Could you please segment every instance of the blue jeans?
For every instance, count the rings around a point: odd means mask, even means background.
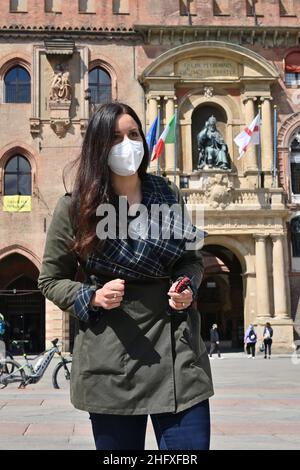
[[[175,414],[171,413],[150,414],[158,446],[160,450],[209,450],[210,438],[210,421],[209,400],[206,400],[183,411]],[[100,414],[90,413],[95,444],[97,450],[144,450],[147,421],[147,415],[122,415]]]

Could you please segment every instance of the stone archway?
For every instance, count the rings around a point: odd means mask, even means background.
[[[209,333],[213,323],[217,323],[221,341],[222,348],[233,350],[241,350],[243,347],[244,321],[244,303],[243,290],[242,267],[236,255],[230,250],[224,246],[211,244],[204,247],[203,252],[205,271],[204,277],[198,293],[198,308],[202,316],[202,335],[205,341],[209,341]]]
[[[300,113],[297,112],[287,118],[282,124],[278,132],[278,166],[279,174],[278,174],[280,183],[284,188],[290,198],[291,194],[290,187],[290,159],[289,161],[290,153],[290,146],[292,141],[293,135],[297,132],[300,127]]]
[[[45,300],[37,285],[39,270],[35,263],[26,256],[16,251],[1,257],[0,264],[0,311],[4,316],[8,326],[5,339],[8,348],[15,354],[20,354],[23,350],[14,347],[12,341],[26,341],[25,346],[25,351],[31,354],[38,354],[44,350],[45,340]]]

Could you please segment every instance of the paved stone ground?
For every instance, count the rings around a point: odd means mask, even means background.
[[[264,360],[262,356],[248,360],[244,353],[224,354],[224,360],[214,359],[211,363],[215,387],[215,395],[211,400],[212,434],[211,449],[300,449],[300,357],[273,356],[271,360]],[[39,384],[29,386],[24,390],[18,390],[14,384],[0,391],[0,449],[28,449],[71,450],[94,449],[90,423],[87,413],[74,409],[70,403],[68,391],[54,390],[51,386],[51,368]],[[147,426],[146,450],[158,449],[150,419]]]

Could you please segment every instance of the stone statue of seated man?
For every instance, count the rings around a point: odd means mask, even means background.
[[[197,167],[199,169],[203,169],[207,164],[209,168],[217,167],[226,170],[230,169],[230,164],[229,157],[228,148],[221,134],[217,129],[216,124],[217,122],[215,116],[212,115],[206,122],[204,127],[197,136],[197,142],[198,146],[199,156]]]

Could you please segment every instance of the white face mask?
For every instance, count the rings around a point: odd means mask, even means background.
[[[144,147],[142,141],[136,141],[129,139],[126,136],[122,142],[113,146],[110,151],[108,158],[108,164],[112,171],[117,174],[122,176],[126,176],[133,175],[138,169],[142,161],[144,154]]]

